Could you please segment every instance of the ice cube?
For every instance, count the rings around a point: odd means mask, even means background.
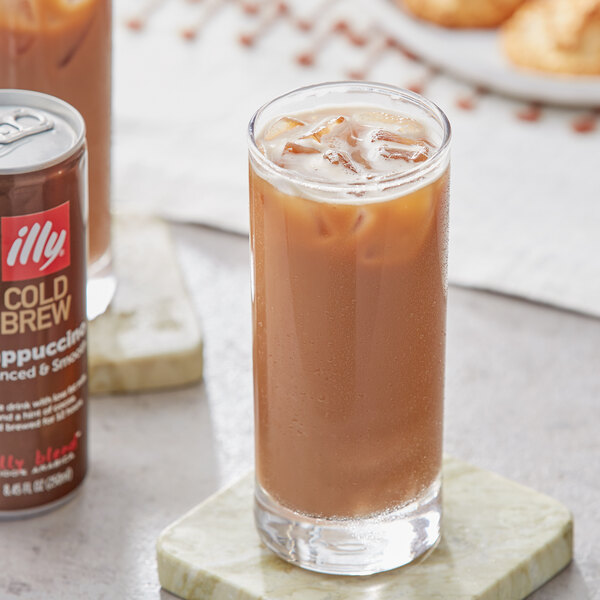
[[[403,160],[409,162],[423,162],[429,157],[429,150],[427,146],[414,144],[409,147],[396,147],[385,145],[381,146],[378,150],[380,155],[384,158],[394,160]]]
[[[351,152],[351,157],[353,161],[361,165],[368,171],[372,171],[372,166],[367,159],[363,155],[360,149],[356,149]]]
[[[351,124],[345,131],[346,134],[345,139],[346,142],[349,146],[354,147],[358,144],[361,138],[361,133],[360,128],[356,127],[355,124]]]
[[[361,209],[360,209],[356,217],[352,228],[352,232],[356,232],[363,227],[366,222],[367,214],[365,210]]]
[[[328,149],[323,155],[324,158],[334,165],[340,165],[345,168],[355,173],[359,173],[360,170],[358,166],[346,152],[338,150],[332,149]]]
[[[28,52],[37,39],[35,32],[35,26],[40,16],[36,14],[40,7],[33,5],[30,0],[15,0],[7,2],[0,0],[0,22],[4,16],[12,29],[11,33],[12,39],[9,50],[9,54],[19,56]],[[6,18],[3,12],[8,12]]]
[[[299,143],[289,142],[284,145],[283,153],[302,154],[312,154],[319,153],[319,150]]]
[[[36,11],[34,6],[30,0],[18,0],[15,2],[9,2],[6,10],[14,16],[15,20],[22,22],[34,22],[36,18]],[[4,2],[3,4],[3,12],[4,10]]]
[[[373,110],[374,111],[365,111],[357,112],[354,117],[357,122],[362,125],[378,126],[387,125],[401,125],[409,121],[407,118],[396,114]]]
[[[424,126],[418,122],[410,118],[399,115],[377,111],[358,112],[355,117],[356,122],[363,126],[390,129],[402,135],[416,139],[424,139],[426,136],[426,130]]]
[[[382,129],[376,129],[371,135],[372,141],[383,141],[392,142],[396,144],[404,145],[427,144],[425,140],[421,138],[417,139],[386,130]]]
[[[329,237],[331,234],[331,230],[330,228],[324,219],[321,215],[317,215],[317,224],[318,234],[322,237]]]
[[[316,214],[318,231],[321,236],[345,237],[356,233],[366,222],[367,216],[366,212],[363,208],[354,206],[344,206],[328,205],[322,204],[318,209]]]
[[[65,44],[65,51],[59,58],[57,66],[61,69],[67,67],[76,56],[80,54],[79,50],[84,43],[91,31],[95,21],[95,15],[92,14],[87,20],[83,22],[78,31],[74,31],[72,35],[67,38],[63,36],[60,41]]]
[[[290,117],[282,117],[270,126],[264,137],[265,141],[270,141],[298,127],[306,125],[305,123],[298,119]]]
[[[306,138],[313,137],[317,142],[321,142],[323,136],[330,134],[342,124],[346,122],[346,118],[340,115],[339,117],[326,120],[327,121],[322,122],[314,129],[302,138]]]

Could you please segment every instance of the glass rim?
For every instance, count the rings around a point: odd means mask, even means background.
[[[384,192],[389,189],[411,184],[435,171],[445,159],[448,153],[452,134],[451,126],[446,115],[434,102],[414,92],[388,84],[366,81],[331,81],[300,87],[280,95],[262,105],[253,115],[248,124],[248,146],[250,157],[254,160],[268,173],[311,189],[326,192]],[[379,93],[400,99],[424,110],[435,119],[442,129],[442,139],[440,144],[428,159],[405,171],[379,175],[368,180],[355,182],[328,182],[286,169],[277,165],[264,155],[257,146],[255,128],[257,121],[268,108],[284,99],[305,94],[315,90],[336,88],[340,90],[349,88],[358,91]]]

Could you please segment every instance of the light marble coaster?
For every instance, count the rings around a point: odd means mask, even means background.
[[[519,600],[526,597],[568,564],[572,557],[572,517],[567,508],[556,500],[494,474],[446,456],[444,463],[444,513],[442,542],[425,560],[387,573],[357,578],[321,575],[295,567],[276,557],[261,544],[253,526],[253,472],[249,473],[233,485],[210,498],[164,530],[158,539],[157,552],[159,579],[165,589],[187,600]]]
[[[202,380],[202,337],[198,320],[184,285],[168,227],[162,220],[153,217],[134,215],[116,215],[113,220],[113,247],[118,284],[117,291],[108,311],[89,324],[89,360],[90,390],[92,394],[128,391],[148,390],[183,385]]]

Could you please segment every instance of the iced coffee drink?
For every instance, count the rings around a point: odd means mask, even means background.
[[[250,202],[253,267],[253,350],[256,438],[256,522],[264,543],[284,558],[309,569],[339,574],[368,574],[406,564],[435,544],[439,537],[445,339],[449,128],[446,118],[434,105],[411,93],[383,86],[339,83],[306,88],[283,97],[260,109],[250,126]]]
[[[111,273],[109,200],[110,193],[111,65],[111,0],[0,0],[0,88],[16,88],[40,91],[63,99],[77,108],[85,119],[89,154],[89,205],[88,314],[91,318],[104,310],[114,291],[114,280]]]

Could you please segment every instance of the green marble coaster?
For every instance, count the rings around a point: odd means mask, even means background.
[[[253,472],[249,473],[236,483],[205,501],[164,530],[158,539],[157,552],[159,579],[165,589],[187,600],[519,600],[526,597],[567,565],[572,557],[572,517],[567,508],[556,500],[494,474],[447,456],[444,462],[444,513],[442,542],[425,560],[382,574],[358,578],[321,575],[292,566],[275,556],[262,545],[254,529],[253,516]]]
[[[168,225],[158,218],[137,215],[113,215],[113,248],[118,285],[115,296],[107,311],[89,323],[89,355],[90,393],[95,394],[149,390],[185,385],[202,379],[202,336],[197,316],[182,279]]]

